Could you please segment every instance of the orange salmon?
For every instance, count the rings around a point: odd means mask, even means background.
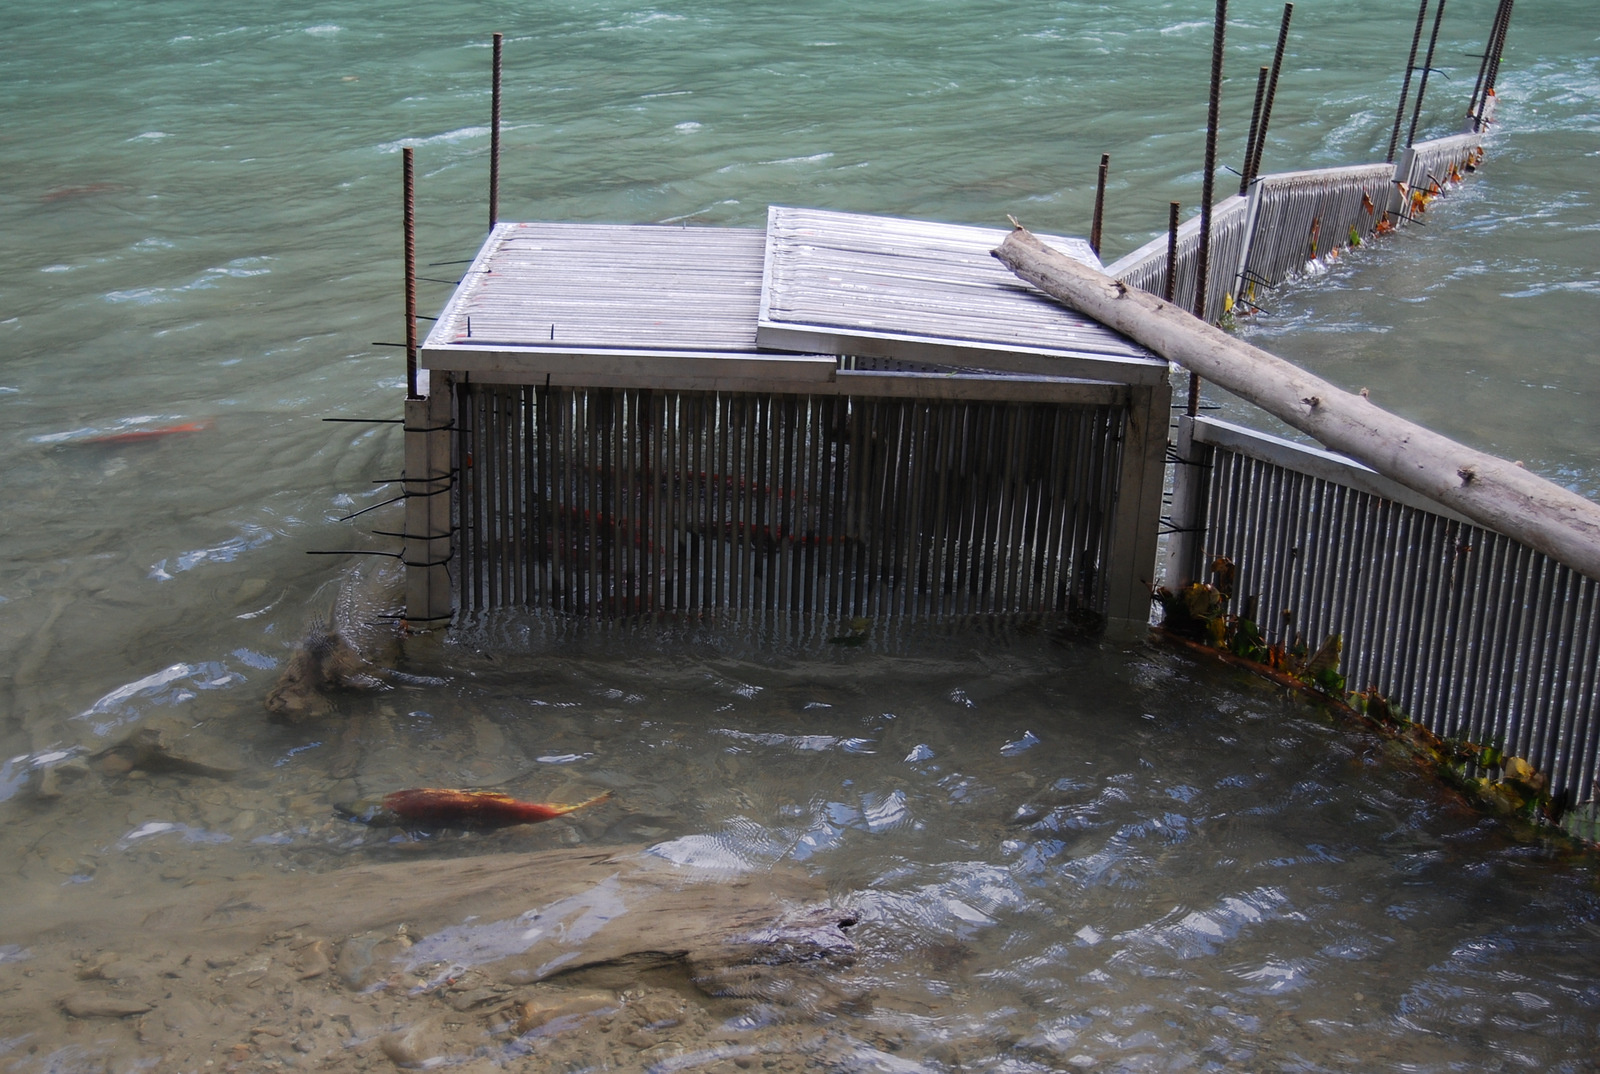
[[[342,808],[341,812],[369,824],[415,825],[429,827],[488,829],[543,822],[610,799],[613,793],[609,791],[577,804],[561,805],[522,801],[500,792],[436,788],[414,788],[384,794],[379,808],[365,810],[355,807]]]
[[[103,194],[124,192],[130,189],[126,184],[111,182],[94,182],[89,184],[57,187],[42,194],[39,199],[43,204],[91,197]]]
[[[78,443],[108,445],[135,443],[153,440],[172,435],[193,433],[210,430],[215,424],[214,419],[204,419],[198,421],[148,428],[138,428],[112,433],[87,437],[77,441]]]

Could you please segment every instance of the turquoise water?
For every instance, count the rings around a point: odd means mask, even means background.
[[[416,147],[423,313],[437,309],[486,228],[490,33],[506,33],[502,218],[759,225],[772,202],[1001,226],[1008,212],[1040,231],[1087,233],[1099,153],[1113,156],[1104,249],[1109,261],[1164,228],[1167,201],[1198,202],[1212,8],[1195,0],[809,3],[203,4],[164,2],[26,5],[0,0],[0,231],[7,256],[0,263],[0,756],[100,746],[132,724],[173,710],[238,739],[267,776],[233,835],[323,840],[334,776],[316,762],[320,730],[266,725],[260,703],[295,639],[327,609],[345,563],[305,552],[351,546],[350,513],[388,500],[400,453],[394,426],[327,424],[322,417],[395,417],[404,382],[401,320],[400,147]],[[1586,0],[1519,4],[1500,80],[1502,121],[1485,167],[1415,229],[1355,252],[1324,277],[1283,288],[1245,334],[1398,412],[1600,497],[1599,218],[1600,12]],[[1576,980],[1545,1015],[1488,1012],[1466,1030],[1442,1013],[1467,970],[1438,952],[1475,950],[1467,914],[1426,950],[1439,971],[1349,1032],[1404,1052],[1424,1036],[1456,1048],[1436,1068],[1472,1063],[1472,1033],[1509,1067],[1576,1061],[1597,1031],[1594,965],[1547,962],[1550,930],[1596,927],[1592,900],[1565,916],[1572,876],[1533,880],[1473,824],[1393,818],[1364,831],[1360,855],[1383,884],[1410,884],[1410,841],[1481,849],[1488,879],[1474,889],[1506,938],[1527,901],[1532,954],[1505,939],[1488,978],[1525,958]],[[1416,9],[1408,2],[1300,2],[1263,167],[1270,171],[1381,158]],[[28,803],[25,759],[4,771],[5,846],[22,862],[12,896],[45,901],[91,863],[73,898],[108,899],[112,884],[160,880],[117,857],[116,838],[153,818],[200,826],[199,814],[161,813],[162,785],[97,784],[67,813]],[[435,652],[422,670],[454,683],[395,709],[397,750],[431,735],[403,712],[479,713],[531,740],[527,696],[637,692],[638,665],[593,657],[531,689],[506,679],[468,690],[470,645]],[[1220,161],[1238,165],[1258,66],[1270,60],[1281,5],[1233,2]],[[1449,8],[1421,131],[1456,131],[1494,3],[1457,0]],[[994,665],[964,666],[917,695],[931,713],[974,675],[1021,699],[1003,741],[1075,702],[1036,684],[1040,657],[995,641]],[[1095,674],[1160,695],[1147,708],[1180,730],[1194,674],[1166,658],[1107,650]],[[935,872],[967,846],[992,868],[1012,869],[1007,842],[940,820],[936,837],[888,850]],[[1273,762],[1273,745],[1245,718],[1237,749],[1197,758],[1151,743],[1162,770],[1193,761],[1213,784]],[[1354,891],[1335,892],[1315,913],[1305,878],[1287,896],[1321,930],[1348,913],[1356,948],[1420,911],[1353,910]],[[782,753],[757,751],[740,778],[786,787],[753,818],[777,831],[809,793]],[[1218,851],[1155,869],[1162,903],[1117,903],[1119,936],[1166,919],[1186,874],[1235,855]],[[698,742],[729,697],[711,675],[652,696]],[[1049,958],[1009,985],[997,940],[962,976],[963,988],[1042,990]],[[721,829],[733,808],[662,794],[673,839]],[[1138,992],[1138,974],[1110,956],[1101,970],[1135,992],[1109,1019],[1196,1002],[1178,990]],[[1275,955],[1273,930],[1238,926],[1257,968],[1322,957],[1303,936]],[[1028,1054],[1138,1065],[1084,1030]],[[212,425],[148,444],[90,445],[86,438],[187,421]],[[864,654],[859,688],[891,696],[904,665]],[[647,750],[615,745],[618,793],[649,779]],[[1023,949],[1049,952],[1051,911],[1022,902]],[[1202,1006],[1179,1035],[1154,1039],[1203,1067]],[[818,857],[847,890],[870,890],[894,869],[859,877],[843,852]],[[806,690],[778,676],[800,700],[768,730],[801,733]],[[1302,848],[1327,841],[1314,810],[1289,824]],[[1024,1039],[1029,1015],[1010,1014],[983,1040]],[[768,659],[743,652],[729,668],[694,650],[723,679]],[[1093,896],[1111,898],[1090,865],[1065,874]],[[474,770],[455,761],[412,777],[467,781]],[[1254,1060],[1294,1068],[1282,1034]],[[1448,900],[1449,871],[1428,866],[1429,899]],[[1300,1069],[1343,1066],[1325,1040]],[[1063,755],[1051,753],[1027,777],[1048,786]],[[1038,1015],[1041,1034],[1096,1014]],[[1218,879],[1214,904],[1261,886]],[[1140,770],[1114,748],[1106,777]],[[102,817],[105,830],[73,828],[84,811]],[[893,707],[867,696],[860,717]]]

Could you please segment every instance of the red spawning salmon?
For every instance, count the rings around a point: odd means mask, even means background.
[[[146,428],[131,428],[124,431],[88,436],[76,442],[85,444],[110,445],[138,443],[160,439],[168,436],[195,433],[210,430],[216,425],[214,419],[203,420]]]
[[[608,800],[613,796],[610,791],[576,804],[562,805],[522,801],[500,792],[437,788],[414,788],[388,793],[373,807],[341,807],[340,812],[368,824],[471,829],[489,829],[547,821]]]

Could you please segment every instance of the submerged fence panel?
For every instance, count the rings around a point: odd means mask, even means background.
[[[1428,198],[1442,191],[1450,182],[1459,182],[1463,174],[1474,169],[1482,158],[1483,134],[1466,133],[1414,144],[1407,148],[1396,168],[1394,176],[1395,190],[1390,207],[1397,223],[1409,223],[1425,211]]]
[[[824,614],[833,617],[1105,611],[1119,480],[1130,418],[1127,405],[632,389],[466,384],[457,387],[460,478],[460,609],[466,613],[515,604],[586,616],[719,610]]]
[[[1205,557],[1223,556],[1235,564],[1234,612],[1251,608],[1267,639],[1287,644],[1298,638],[1313,650],[1330,634],[1344,638],[1342,669],[1350,689],[1376,688],[1408,716],[1440,735],[1499,747],[1509,756],[1525,757],[1575,803],[1592,802],[1600,757],[1600,583],[1502,535],[1486,530],[1344,458],[1210,419],[1195,418],[1188,431],[1203,449],[1209,524],[1201,542]]]
[[[1482,160],[1482,134],[1469,133],[1418,143],[1408,148],[1398,165],[1380,163],[1272,174],[1254,179],[1247,197],[1234,195],[1214,206],[1206,318],[1214,323],[1223,317],[1230,297],[1251,308],[1262,290],[1303,272],[1307,264],[1378,233],[1407,225],[1425,211],[1428,200]],[[1135,288],[1162,295],[1167,281],[1167,236],[1159,236],[1107,267],[1107,274]],[[1198,266],[1199,216],[1179,227],[1175,303],[1192,311]]]
[[[1388,203],[1393,167],[1385,163],[1263,176],[1251,185],[1247,238],[1236,276],[1240,282],[1234,293],[1253,305],[1260,287],[1270,287],[1304,271],[1307,264],[1335,250],[1370,238],[1382,218],[1379,211]]]

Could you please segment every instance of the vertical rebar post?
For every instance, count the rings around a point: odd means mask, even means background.
[[[1178,236],[1180,205],[1179,201],[1171,201],[1169,207],[1169,219],[1166,273],[1164,289],[1164,299],[1170,303],[1175,301],[1177,272]]]
[[[1263,105],[1260,125],[1255,142],[1254,153],[1246,171],[1253,178],[1260,173],[1261,162],[1282,65],[1294,4],[1286,3],[1284,7],[1266,94]]]
[[[1439,33],[1446,0],[1438,0],[1429,44],[1424,61],[1420,82],[1407,137],[1407,146],[1414,144],[1416,132]]]
[[[1100,255],[1103,220],[1105,191],[1107,182],[1110,158],[1109,154],[1103,153],[1100,160],[1097,187],[1089,243],[1096,256]]]
[[[1212,199],[1214,194],[1214,181],[1216,146],[1218,130],[1227,4],[1227,0],[1216,0],[1202,195],[1199,243],[1196,274],[1197,281],[1193,313],[1203,321],[1206,317],[1206,297]]]
[[[1171,201],[1169,205],[1167,256],[1164,297],[1167,302],[1175,301],[1178,266],[1178,239],[1180,207],[1179,201]],[[1191,371],[1189,377],[1186,411],[1189,416],[1197,415],[1200,380],[1198,374]]]
[[[1483,80],[1481,90],[1477,95],[1474,130],[1481,131],[1487,119],[1488,100],[1493,94],[1492,86],[1497,74],[1499,59],[1503,45],[1511,0],[1501,0],[1489,41],[1486,45],[1483,63]]]
[[[1401,91],[1388,150],[1385,160],[1392,163],[1398,146],[1399,134],[1409,93],[1410,82],[1415,68],[1415,61],[1425,20],[1429,0],[1420,0],[1414,32],[1402,83]]]
[[[1485,79],[1506,12],[1507,0],[1500,0],[1497,8],[1480,62],[1480,68],[1469,101],[1467,117],[1472,124],[1472,130],[1476,131],[1480,128],[1479,117],[1481,113],[1480,96]]]
[[[1485,87],[1483,92],[1485,99],[1494,93],[1497,82],[1498,72],[1500,65],[1512,15],[1514,0],[1505,0],[1505,15],[1501,22],[1500,33],[1489,66]]]
[[[498,219],[498,197],[501,117],[501,82],[503,34],[497,31],[493,36],[491,111],[491,139],[489,169],[489,228],[493,229]]]
[[[417,373],[416,258],[413,167],[413,147],[404,147],[402,152],[404,257],[407,381],[407,399],[418,399]]]
[[[1259,124],[1269,72],[1269,66],[1260,66],[1246,146],[1241,170],[1240,195],[1247,195],[1249,186],[1254,177],[1250,169],[1250,163],[1254,157]]]

